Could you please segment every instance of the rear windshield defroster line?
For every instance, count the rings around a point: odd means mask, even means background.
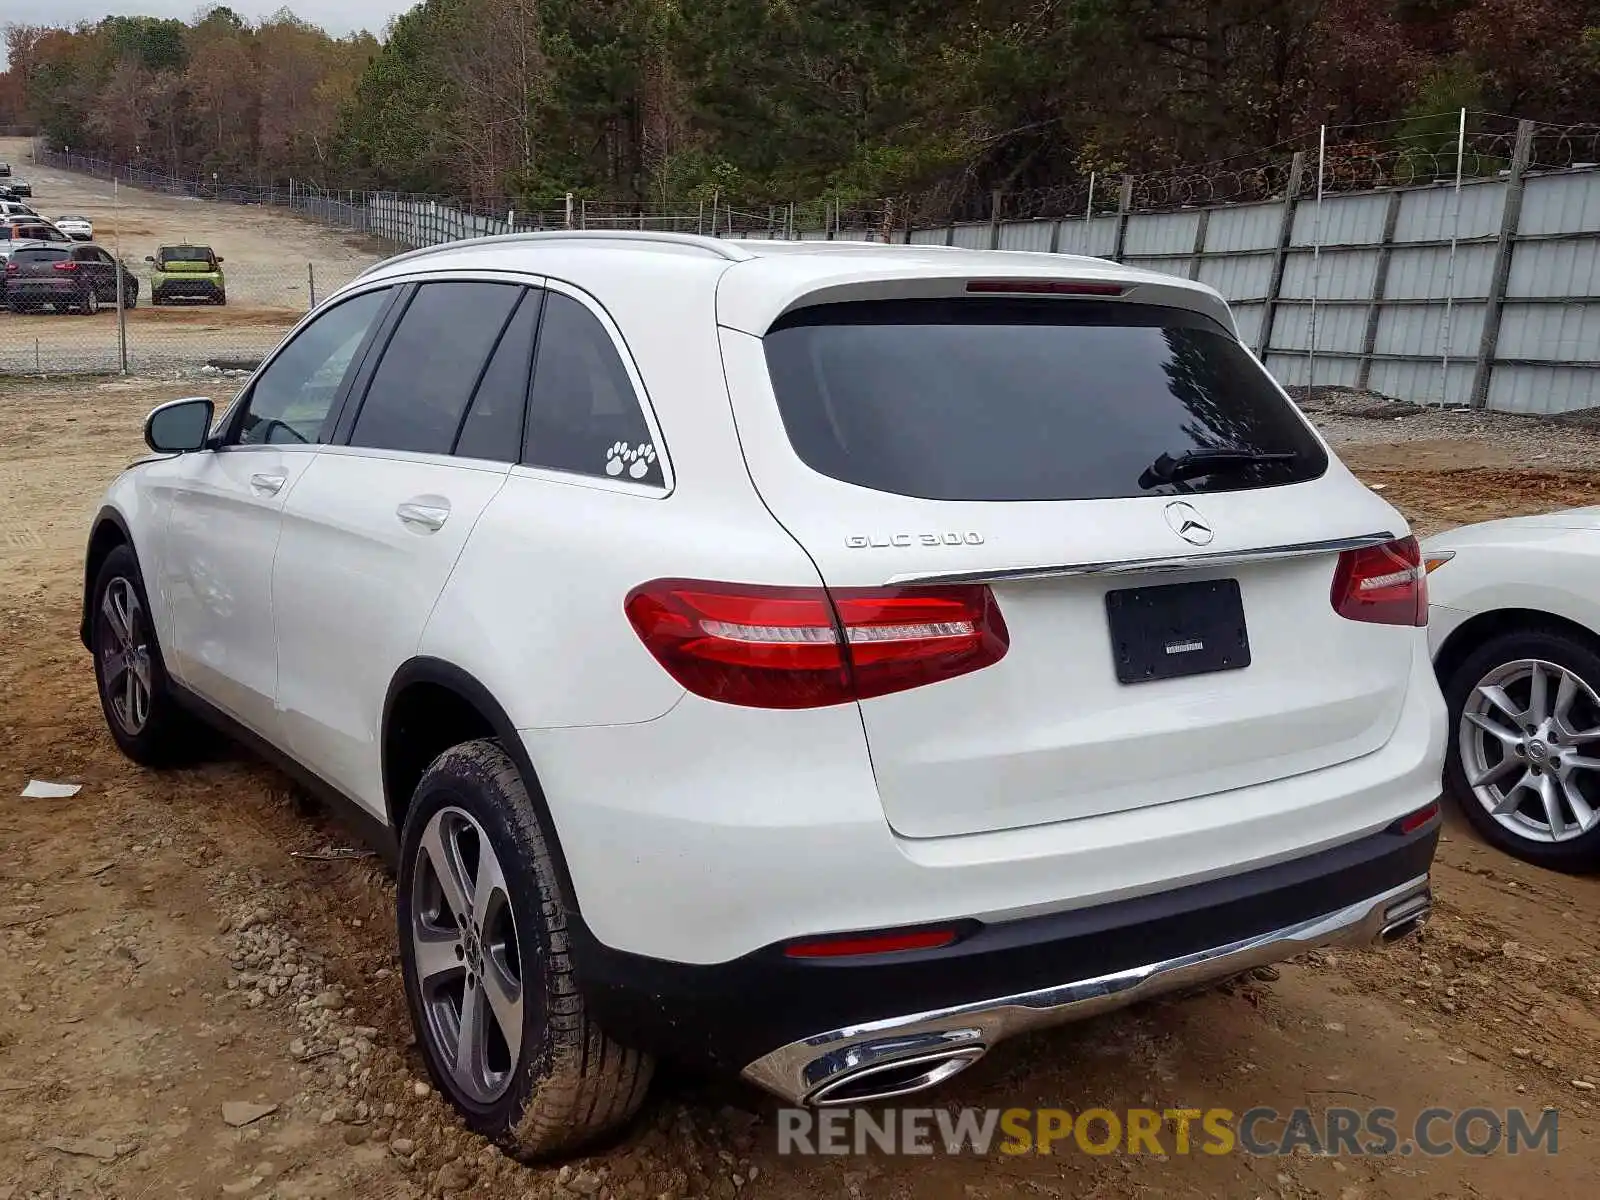
[[[800,309],[780,320],[763,338],[768,366],[787,436],[800,459],[824,475],[885,493],[949,501],[1053,501],[1236,490],[1301,482],[1322,476],[1329,463],[1323,447],[1252,356],[1222,326],[1202,313],[1162,306],[1100,300],[958,299],[853,302]],[[1245,452],[1216,456],[1215,470],[1166,480],[1149,470],[1161,457],[1216,450]]]

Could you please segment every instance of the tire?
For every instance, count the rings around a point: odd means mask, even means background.
[[[97,689],[108,728],[121,751],[133,761],[153,768],[191,760],[205,744],[201,728],[176,701],[165,669],[137,559],[131,548],[122,544],[111,551],[102,564],[93,587],[90,629]],[[131,644],[145,667],[142,676],[135,670],[134,692],[130,692],[123,672],[113,673],[113,667]],[[112,610],[130,616],[131,642],[119,638],[112,621]],[[141,719],[135,692],[142,688],[147,693]],[[134,699],[130,717],[129,700]]]
[[[81,314],[89,316],[97,315],[100,307],[98,295],[94,289],[93,285],[89,285],[86,290],[80,308]]]
[[[1552,627],[1532,627],[1500,633],[1470,653],[1443,684],[1450,721],[1445,786],[1484,840],[1516,858],[1559,871],[1585,871],[1600,868],[1600,653],[1585,639]],[[1533,691],[1533,667],[1545,678],[1542,718]],[[1549,789],[1562,826],[1556,838],[1542,790]],[[1479,688],[1499,688],[1517,718]],[[1473,718],[1490,720],[1506,737],[1482,731]],[[1563,716],[1558,703],[1570,691],[1571,700]],[[1514,802],[1497,816],[1492,810]],[[1574,794],[1588,813],[1574,806]],[[1595,735],[1574,740],[1573,733]],[[1493,770],[1500,778],[1483,778]]]
[[[138,302],[138,292],[136,290],[125,293],[123,307],[125,311],[136,309]]]
[[[468,1126],[523,1162],[571,1153],[619,1129],[640,1108],[654,1069],[651,1057],[617,1044],[587,1016],[569,958],[565,908],[549,846],[517,767],[498,743],[482,739],[456,746],[435,758],[416,789],[402,832],[397,914],[405,990],[419,1046],[435,1084],[463,1115]],[[515,1052],[498,1015],[489,1022],[483,1053],[458,1072],[455,1051],[470,981],[475,981],[476,1011],[492,1015],[486,994],[520,997],[520,1009],[505,1008],[511,1024],[521,1015]],[[486,862],[481,849],[490,851],[505,886],[487,889],[482,921],[461,933],[457,905],[468,909]],[[423,983],[420,949],[436,945]],[[444,875],[456,880],[456,903],[445,900]]]
[[[215,305],[222,306],[226,306],[226,295],[225,291],[218,291],[214,296],[212,301]]]

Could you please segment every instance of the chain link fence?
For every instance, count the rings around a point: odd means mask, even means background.
[[[64,374],[126,372],[155,375],[249,369],[273,348],[316,301],[356,276],[359,270],[306,261],[288,261],[274,265],[235,263],[223,256],[219,289],[185,284],[180,275],[157,276],[152,264],[123,255],[121,273],[114,265],[90,277],[84,268],[58,274],[52,263],[44,280],[9,273],[0,314],[0,374]],[[152,290],[158,280],[168,281],[164,289]]]

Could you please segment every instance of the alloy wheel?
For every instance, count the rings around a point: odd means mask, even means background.
[[[481,1105],[493,1104],[509,1088],[520,1055],[523,1027],[523,976],[515,918],[503,868],[481,824],[461,807],[445,807],[432,816],[418,844],[409,938],[427,1038],[438,1065],[467,1099]]]
[[[101,666],[101,684],[108,707],[124,732],[130,736],[137,736],[149,721],[152,693],[151,664],[148,624],[137,590],[129,579],[118,575],[111,580],[103,592],[99,615],[101,634],[98,640]]]
[[[1520,659],[1495,667],[1470,691],[1463,707],[1458,736],[1461,765],[1474,798],[1504,828],[1521,839],[1555,844],[1579,837],[1600,825],[1600,747],[1591,755],[1592,744],[1600,741],[1600,695],[1576,673],[1558,664],[1540,659]]]

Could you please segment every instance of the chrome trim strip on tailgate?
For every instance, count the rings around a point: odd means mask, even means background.
[[[1395,540],[1393,532],[1383,531],[1357,536],[1243,550],[1215,552],[1093,563],[982,569],[972,571],[898,574],[886,581],[888,586],[913,584],[995,583],[1047,578],[1191,570],[1258,562],[1301,558],[1372,547]]]

